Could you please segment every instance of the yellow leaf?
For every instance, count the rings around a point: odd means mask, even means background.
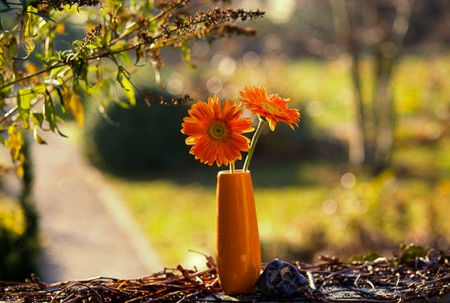
[[[22,155],[21,153],[20,158],[18,162],[17,171],[18,176],[22,179],[24,178],[24,173],[25,175],[24,169],[24,165],[23,167],[25,160],[25,158],[23,154]]]
[[[39,70],[39,68],[34,64],[28,61],[27,61],[25,62],[24,62],[23,66],[26,70],[28,74],[34,74],[38,72]]]
[[[12,160],[15,161],[19,159],[20,152],[23,144],[23,140],[21,132],[17,130],[15,126],[10,126],[8,129],[8,137],[7,144],[9,148]]]
[[[22,135],[23,134],[14,127],[15,126],[10,126],[8,129],[8,135],[7,146],[9,147],[12,161],[17,163],[18,167],[17,168],[18,177],[23,178],[24,174],[24,170],[23,166],[25,161],[25,156],[23,152],[22,147],[24,143]]]
[[[84,108],[79,96],[75,94],[73,94],[69,102],[69,109],[74,117],[77,123],[80,127],[84,127]]]
[[[65,31],[65,24],[61,22],[57,24],[56,27],[55,32],[58,34],[63,34]]]

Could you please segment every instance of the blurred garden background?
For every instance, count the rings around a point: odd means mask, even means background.
[[[321,253],[345,258],[373,252],[388,256],[402,244],[414,243],[448,251],[450,244],[450,222],[447,216],[450,206],[450,41],[449,23],[450,2],[443,0],[381,0],[373,1],[339,0],[248,0],[231,2],[234,7],[265,11],[265,18],[245,23],[258,31],[255,37],[232,37],[212,42],[198,41],[191,43],[190,61],[186,62],[179,50],[167,50],[162,54],[168,66],[161,69],[162,88],[155,86],[153,69],[149,66],[138,67],[131,77],[141,91],[170,96],[188,94],[195,99],[206,100],[208,96],[217,95],[222,99],[238,99],[239,91],[246,85],[265,86],[269,92],[291,99],[291,106],[299,109],[301,116],[300,126],[293,131],[285,125],[279,125],[274,133],[267,130],[261,137],[250,168],[253,178],[264,262],[277,257],[284,260],[314,262]],[[191,250],[214,256],[215,220],[215,185],[217,172],[222,168],[206,166],[195,160],[184,143],[185,137],[180,131],[182,120],[191,104],[146,106],[141,98],[134,107],[125,108],[118,102],[107,109],[107,118],[98,111],[98,98],[90,97],[83,101],[86,112],[86,124],[77,140],[86,158],[102,171],[126,203],[167,266],[202,262],[203,256]]]
[[[268,92],[291,98],[291,106],[299,109],[302,115],[300,127],[293,132],[283,124],[273,133],[267,131],[260,140],[251,168],[255,189],[264,261],[277,257],[288,260],[313,261],[318,254],[330,254],[344,257],[371,252],[390,254],[402,244],[414,243],[445,250],[449,248],[450,228],[446,213],[450,202],[450,155],[449,151],[450,87],[450,64],[447,49],[449,34],[444,21],[450,10],[450,5],[443,1],[284,1],[236,1],[233,5],[266,11],[265,18],[247,24],[257,30],[257,37],[224,39],[210,44],[200,41],[192,45],[191,62],[196,68],[189,68],[177,52],[165,54],[170,61],[179,61],[177,67],[162,70],[168,93],[175,95],[188,93],[195,99],[206,100],[208,96],[217,95],[224,99],[238,99],[238,92],[246,85],[266,86]],[[189,105],[180,106],[127,109],[111,108],[110,118],[122,126],[117,127],[100,118],[86,128],[87,140],[86,153],[95,164],[104,169],[168,264],[175,265],[192,256],[188,249],[214,255],[215,183],[218,168],[202,165],[191,156],[178,129]],[[136,73],[144,88],[152,77],[147,70]]]

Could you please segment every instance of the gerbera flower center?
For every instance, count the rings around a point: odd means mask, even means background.
[[[271,104],[264,102],[265,103],[261,103],[261,107],[269,112],[273,113],[277,113],[280,112],[278,108],[275,106],[274,106]]]
[[[220,141],[224,140],[228,137],[229,131],[229,130],[227,126],[224,122],[216,121],[210,125],[208,129],[208,133],[210,138],[213,140]]]

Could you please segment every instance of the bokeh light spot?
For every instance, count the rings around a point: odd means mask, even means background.
[[[218,67],[219,72],[224,75],[231,75],[235,72],[236,68],[236,62],[233,58],[226,56],[220,60]]]
[[[327,199],[329,200],[324,201],[322,205],[322,209],[325,214],[330,215],[334,214],[337,210],[338,206],[336,201],[332,199]]]
[[[206,86],[208,90],[211,94],[217,94],[221,92],[223,88],[223,82],[220,78],[214,77],[212,77],[206,81]]]
[[[182,93],[184,87],[183,83],[180,79],[176,78],[170,78],[167,84],[167,90],[170,94],[174,95],[178,95]]]
[[[243,57],[243,61],[244,65],[250,68],[252,68],[256,67],[259,63],[259,56],[256,52],[252,51],[249,51],[245,53]]]
[[[349,189],[353,187],[356,183],[356,178],[353,173],[348,172],[341,176],[341,182],[342,186]]]
[[[323,103],[317,100],[315,100],[310,102],[309,102],[306,108],[307,113],[312,117],[318,117],[322,115],[324,111],[324,108]]]

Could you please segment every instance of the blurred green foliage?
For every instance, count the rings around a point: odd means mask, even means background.
[[[182,119],[186,115],[188,107],[184,105],[175,106],[154,104],[148,108],[143,99],[138,96],[138,100],[135,106],[126,109],[116,104],[109,106],[105,115],[101,115],[97,112],[89,114],[86,121],[88,125],[86,130],[83,150],[90,161],[95,165],[111,173],[134,178],[144,175],[149,171],[170,170],[180,166],[189,159],[189,148],[184,144],[185,136],[180,132]],[[151,93],[156,96],[163,94],[155,90]]]

